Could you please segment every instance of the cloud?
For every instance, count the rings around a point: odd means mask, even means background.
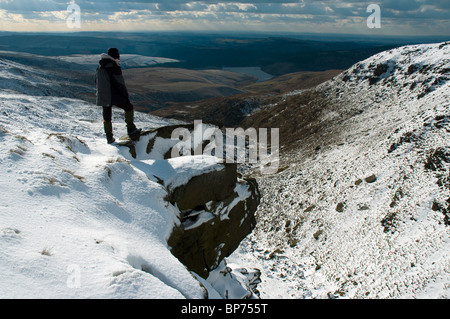
[[[369,14],[365,11],[370,3],[380,4],[384,26],[391,28],[390,32],[395,32],[395,28],[399,29],[413,27],[409,32],[415,35],[426,22],[426,30],[435,34],[450,33],[448,18],[450,14],[450,2],[437,0],[382,0],[378,1],[336,0],[291,0],[283,1],[257,0],[253,1],[241,0],[224,1],[210,0],[189,1],[183,0],[152,0],[148,1],[140,0],[75,0],[82,10],[83,27],[88,29],[103,28],[148,29],[146,28],[167,29],[187,28],[234,29],[242,30],[253,29],[280,31],[304,29],[311,31],[318,30],[332,32],[347,32],[351,33],[368,32],[363,26]],[[0,29],[13,29],[17,24],[18,17],[22,17],[22,28],[28,22],[41,20],[47,23],[55,23],[64,16],[56,12],[67,14],[66,7],[72,1],[52,0],[24,0],[18,1],[0,0],[0,11],[5,18],[0,21]]]

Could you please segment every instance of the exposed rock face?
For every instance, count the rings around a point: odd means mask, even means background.
[[[176,188],[170,191],[170,195],[169,199],[171,203],[176,204],[180,211],[184,212],[185,211],[204,209],[206,204],[212,201],[217,202],[226,200],[233,193],[236,186],[237,176],[236,164],[225,164],[223,169],[219,171],[215,171],[198,176],[191,179],[188,184]]]
[[[177,207],[180,211],[180,224],[175,227],[168,241],[172,253],[190,270],[204,278],[208,277],[209,272],[217,267],[223,259],[231,254],[239,245],[242,240],[254,229],[256,222],[254,214],[260,201],[260,196],[257,184],[254,179],[242,178],[237,171],[237,164],[231,163],[222,163],[218,162],[214,170],[208,170],[203,173],[191,176],[186,183],[173,185],[162,179],[161,183],[166,187],[168,194],[166,200]],[[177,128],[185,128],[192,132],[194,125],[176,125],[143,132],[139,142],[123,143],[128,147],[133,158],[139,158],[146,157],[150,159],[165,160],[170,158],[172,148],[177,141],[171,139],[172,131]]]
[[[239,245],[242,240],[252,231],[256,224],[254,213],[258,206],[260,197],[256,181],[252,179],[241,179],[236,177],[236,165],[226,165],[222,171],[216,171],[194,178],[187,184],[177,188],[171,192],[169,200],[173,203],[178,205],[182,213],[181,220],[181,225],[174,230],[168,242],[174,255],[190,270],[205,278],[211,270],[215,269],[223,259],[231,254]]]

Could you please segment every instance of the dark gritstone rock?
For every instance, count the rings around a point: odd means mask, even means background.
[[[188,269],[205,278],[207,277],[209,272],[218,266],[221,261],[235,250],[243,239],[254,229],[256,222],[254,214],[259,203],[260,197],[257,184],[254,179],[237,179],[236,164],[224,164],[224,169],[220,171],[214,171],[194,178],[185,185],[179,187],[170,192],[168,200],[172,203],[177,205],[182,213],[180,225],[174,229],[168,242],[172,252]]]

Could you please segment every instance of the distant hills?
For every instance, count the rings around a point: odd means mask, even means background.
[[[116,47],[124,54],[133,54],[174,59],[180,61],[174,67],[193,69],[232,67],[260,67],[263,71],[272,75],[280,75],[300,71],[322,71],[332,69],[345,69],[357,62],[379,52],[398,46],[400,40],[372,39],[341,38],[335,34],[334,38],[302,38],[289,35],[268,35],[256,34],[250,35],[224,34],[182,33],[169,32],[163,33],[98,33],[89,33],[45,34],[39,33],[0,33],[0,50],[32,53],[47,56],[82,54],[99,54],[106,51],[110,47]],[[402,41],[407,45],[412,39]]]

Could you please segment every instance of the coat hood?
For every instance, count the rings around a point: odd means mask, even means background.
[[[100,55],[100,59],[99,64],[104,67],[108,64],[112,62],[115,63],[120,66],[119,62],[114,59],[114,58],[109,55],[105,53],[103,53]]]

